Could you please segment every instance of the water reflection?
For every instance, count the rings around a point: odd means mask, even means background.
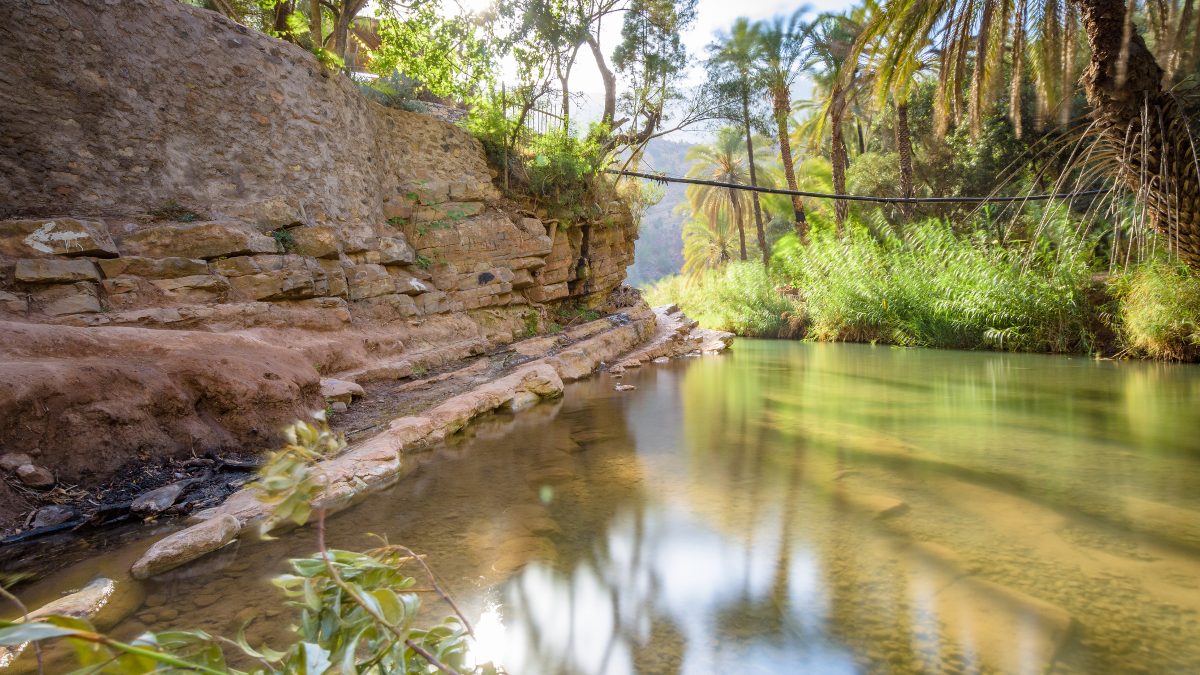
[[[338,547],[366,547],[373,532],[421,550],[480,624],[480,652],[499,657],[512,673],[911,672],[1175,672],[1200,670],[1200,423],[1200,368],[1028,356],[745,341],[730,356],[682,361],[625,375],[636,391],[617,394],[606,376],[571,385],[563,402],[481,422],[390,492],[330,519],[330,540]],[[288,557],[311,552],[311,534],[301,531],[269,545],[245,545],[218,569],[152,583],[145,607],[121,628],[131,634],[148,624],[199,627],[225,632],[247,606],[265,619],[250,625],[251,640],[277,639],[283,624],[277,596],[264,580]]]

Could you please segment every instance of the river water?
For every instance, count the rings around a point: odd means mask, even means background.
[[[636,391],[616,392],[608,374],[570,385],[563,399],[513,416],[488,416],[447,446],[423,456],[418,470],[395,487],[329,519],[330,546],[363,549],[378,535],[421,551],[478,625],[480,656],[501,660],[511,673],[1200,672],[1200,367],[1056,357],[743,340],[724,356],[682,359],[625,373]],[[120,637],[174,625],[231,634],[248,619],[250,640],[279,640],[291,616],[267,579],[285,570],[286,558],[312,553],[312,531],[306,528],[269,543],[244,543],[145,587],[145,604],[115,630]],[[123,570],[143,546],[107,553],[46,583],[77,586],[97,571]]]

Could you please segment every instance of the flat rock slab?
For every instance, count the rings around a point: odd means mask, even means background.
[[[901,500],[881,494],[858,493],[845,491],[838,493],[838,499],[856,510],[861,511],[872,518],[877,519],[882,519],[902,514],[908,510],[908,504]]]

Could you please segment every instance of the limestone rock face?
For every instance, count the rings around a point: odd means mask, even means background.
[[[56,316],[89,313],[96,313],[102,311],[97,284],[88,283],[75,283],[69,284],[47,286],[33,292],[34,300],[40,307],[42,313],[52,317]]]
[[[530,310],[545,315],[547,302],[596,307],[623,280],[637,234],[632,217],[620,204],[580,222],[546,222],[500,199],[481,144],[461,128],[427,115],[383,107],[364,98],[350,79],[324,69],[309,52],[178,0],[55,0],[4,13],[0,51],[9,81],[22,83],[0,98],[0,448],[39,448],[38,462],[63,481],[91,488],[132,458],[152,462],[195,450],[270,449],[283,425],[325,406],[317,382],[357,372],[392,378],[410,377],[418,356],[438,352],[453,361],[523,338]],[[0,527],[15,521],[0,506]],[[524,389],[516,407],[533,401]]]
[[[124,256],[119,258],[98,261],[105,277],[110,278],[126,274],[152,279],[168,279],[209,274],[208,264],[203,260],[178,257],[152,258],[136,256]]]
[[[88,260],[66,259],[24,259],[17,261],[14,271],[15,281],[36,284],[59,283],[67,283],[79,281],[100,281],[100,275],[95,263]]]
[[[294,228],[290,230],[293,242],[293,251],[300,255],[318,258],[337,258],[340,248],[340,240],[336,228],[328,226]]]
[[[45,255],[116,257],[117,250],[105,226],[98,222],[68,218],[59,218],[50,220],[39,219],[11,220],[0,223],[0,254],[17,257]]]
[[[156,225],[123,237],[120,244],[122,254],[152,257],[178,257],[208,259],[232,256],[275,253],[279,247],[274,239],[235,222],[202,222],[196,223]]]

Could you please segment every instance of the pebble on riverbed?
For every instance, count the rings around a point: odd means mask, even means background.
[[[48,470],[42,467],[27,463],[22,465],[17,468],[16,473],[19,480],[28,487],[39,489],[43,489],[53,487],[56,482],[54,475]]]

